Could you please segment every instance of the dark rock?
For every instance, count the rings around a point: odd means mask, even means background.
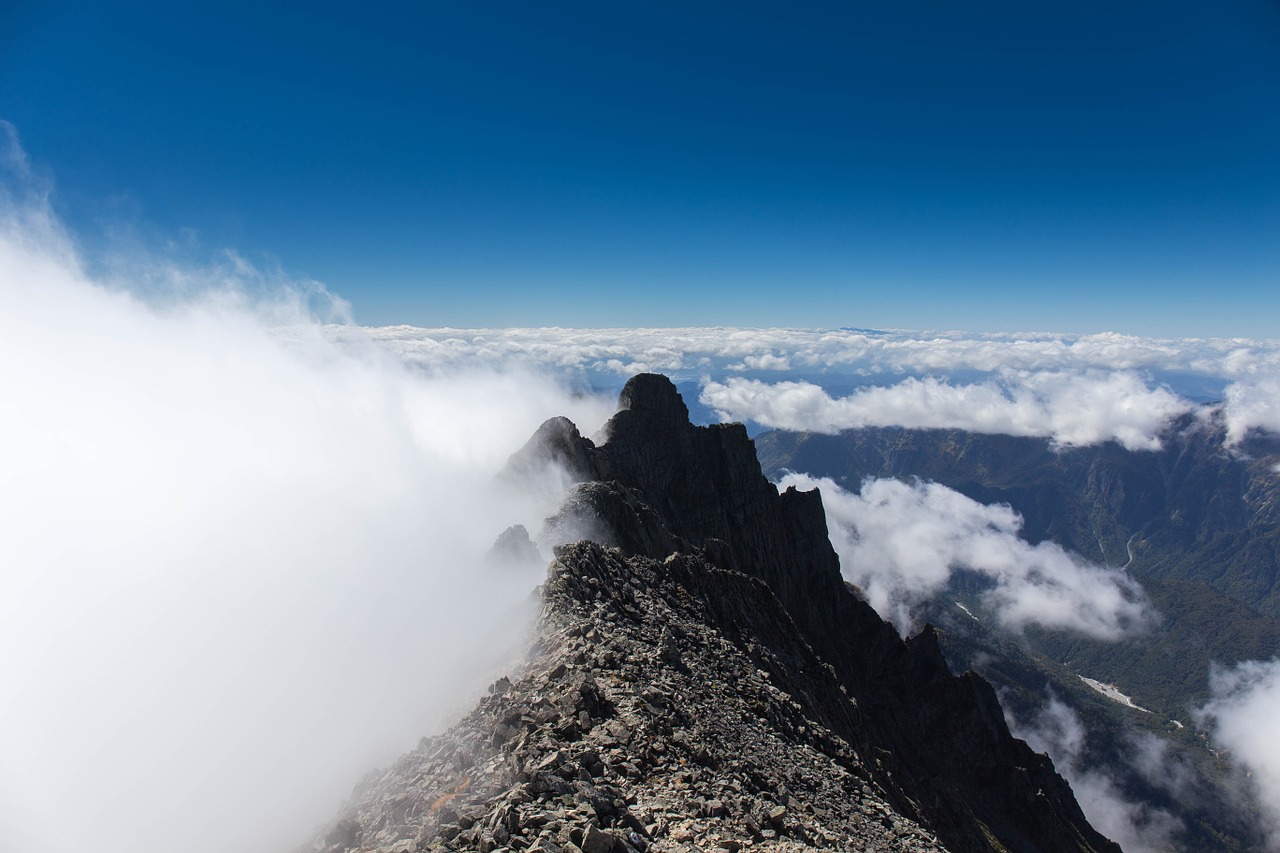
[[[581,845],[582,853],[614,853],[616,841],[614,836],[602,832],[593,824],[589,824],[585,832]]]

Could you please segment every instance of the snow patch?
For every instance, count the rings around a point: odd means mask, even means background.
[[[1137,705],[1133,702],[1131,697],[1123,693],[1114,685],[1105,683],[1083,676],[1078,676],[1081,680],[1094,690],[1114,701],[1125,706],[1148,713],[1154,713],[1149,710]]]

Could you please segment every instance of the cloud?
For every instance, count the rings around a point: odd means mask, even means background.
[[[790,370],[791,366],[789,357],[776,355],[772,352],[765,352],[758,355],[748,355],[743,358],[743,367],[755,370],[784,371]]]
[[[1226,388],[1223,410],[1227,428],[1228,444],[1237,444],[1242,441],[1250,429],[1261,429],[1280,435],[1280,376],[1268,376],[1249,382],[1236,382]]]
[[[753,421],[767,427],[826,433],[867,426],[900,426],[912,428],[958,428],[974,432],[1046,437],[1061,445],[1087,445],[1113,440],[1132,450],[1159,448],[1158,432],[1171,417],[1191,409],[1190,405],[1165,389],[1151,389],[1133,372],[1075,374],[1005,372],[996,380],[960,385],[949,384],[931,377],[907,379],[890,387],[862,387],[846,397],[833,398],[818,386],[807,382],[765,382],[735,378],[705,384],[700,400],[726,418]]]
[[[85,260],[49,208],[47,188],[37,186],[9,128],[0,219],[0,464],[0,685],[0,848],[45,853],[87,850],[150,853],[180,846],[195,853],[293,849],[372,766],[395,757],[441,721],[519,637],[532,612],[531,590],[543,577],[485,571],[481,558],[500,532],[515,522],[536,526],[554,505],[554,481],[542,493],[505,491],[493,475],[545,417],[564,413],[588,428],[605,420],[614,403],[574,394],[544,370],[475,366],[424,373],[357,328],[332,336],[310,316],[325,294],[308,283],[279,282],[230,254],[195,269],[161,256],[103,265]],[[140,288],[132,289],[124,271],[139,271]]]
[[[821,488],[833,545],[840,557],[844,576],[863,590],[873,608],[905,634],[914,628],[913,610],[944,590],[955,572],[964,569],[981,575],[993,585],[983,594],[984,602],[1003,626],[1016,631],[1029,624],[1077,632],[1111,641],[1146,626],[1152,616],[1139,585],[1120,571],[1094,565],[1052,543],[1030,544],[1018,536],[1023,520],[1007,505],[983,505],[940,484],[868,478],[857,495],[845,491],[829,479],[791,473],[781,480],[778,487]]]
[[[893,330],[873,333],[839,329],[754,329],[711,327],[577,329],[555,328],[469,329],[392,326],[370,329],[370,333],[409,358],[432,362],[455,359],[519,360],[605,372],[641,362],[659,370],[717,375],[753,368],[749,358],[761,369],[777,369],[759,359],[786,360],[789,369],[844,377],[917,374],[946,374],[958,371],[993,373],[1003,370],[1084,372],[1092,369],[1181,372],[1235,380],[1280,373],[1280,340],[1216,339],[1156,339],[1111,333],[1076,335],[1037,333],[1003,334]]]
[[[1242,662],[1229,669],[1216,667],[1211,672],[1210,683],[1212,698],[1195,714],[1200,723],[1209,729],[1214,745],[1229,751],[1231,760],[1248,773],[1246,785],[1252,791],[1268,823],[1269,846],[1280,851],[1280,744],[1275,735],[1276,720],[1280,720],[1280,658],[1265,662],[1254,660]]]
[[[1197,791],[1198,779],[1194,768],[1185,758],[1172,753],[1169,741],[1149,732],[1127,733],[1126,738],[1130,751],[1126,757],[1128,764],[1149,784],[1166,791],[1180,802],[1186,802],[1190,799],[1201,795]]]
[[[1174,837],[1185,828],[1180,820],[1166,811],[1146,804],[1134,802],[1125,797],[1116,779],[1105,770],[1084,766],[1086,735],[1084,726],[1071,708],[1052,696],[1049,703],[1033,721],[1021,723],[1005,710],[1011,730],[1037,751],[1047,753],[1053,760],[1056,768],[1069,782],[1083,811],[1095,828],[1119,844],[1128,853],[1160,853],[1175,848]],[[1150,760],[1151,755],[1145,755],[1142,760]]]

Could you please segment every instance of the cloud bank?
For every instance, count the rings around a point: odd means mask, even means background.
[[[1154,436],[1167,419],[1204,400],[1220,402],[1231,445],[1240,442],[1251,428],[1280,432],[1280,340],[1218,339],[1156,339],[1110,333],[1087,335],[888,331],[702,328],[644,329],[428,329],[396,325],[367,331],[411,363],[431,369],[477,361],[494,364],[535,363],[585,382],[624,378],[636,372],[657,371],[702,383],[704,401],[728,419],[753,420],[764,425],[829,431],[867,424],[952,427],[1050,437],[1064,445],[1116,440],[1133,449],[1154,447]]]
[[[536,526],[554,504],[554,478],[542,493],[503,491],[493,475],[545,417],[565,413],[588,428],[603,421],[614,404],[567,392],[563,383],[537,370],[453,369],[425,375],[355,329],[336,342],[311,316],[315,288],[273,281],[231,256],[200,270],[137,256],[130,261],[144,285],[134,290],[117,265],[105,276],[91,275],[10,135],[0,213],[0,409],[0,683],[0,848],[28,853],[158,853],[179,846],[197,853],[290,850],[333,811],[359,777],[437,725],[520,638],[541,572],[517,575],[484,569],[481,556],[512,522]]]
[[[468,329],[391,326],[369,329],[369,333],[411,361],[431,365],[476,361],[531,363],[627,376],[638,370],[654,370],[696,376],[762,371],[871,377],[901,374],[946,374],[959,371],[993,373],[1001,370],[1085,372],[1092,369],[1187,373],[1203,377],[1246,380],[1280,374],[1280,340],[1224,339],[1161,339],[1109,333],[1087,335],[832,329],[752,329],[721,327],[626,328],[579,329],[557,328]]]
[[[1056,372],[1004,372],[995,380],[956,386],[933,378],[910,378],[889,387],[872,386],[862,388],[843,398],[832,398],[819,386],[806,382],[765,383],[758,380],[736,379],[705,384],[700,399],[728,419],[753,421],[766,427],[833,434],[851,428],[871,426],[901,426],[919,428],[956,428],[981,433],[1045,437],[1060,445],[1087,445],[1113,440],[1132,450],[1159,449],[1158,432],[1170,418],[1189,410],[1192,406],[1164,388],[1151,389],[1133,372],[1071,374]]]
[[[982,595],[986,605],[1003,626],[1016,631],[1030,624],[1075,632],[1111,641],[1146,626],[1151,615],[1140,587],[1120,571],[1094,565],[1052,543],[1030,544],[1018,536],[1023,520],[1006,505],[984,505],[940,484],[923,482],[907,483],[891,479],[867,479],[857,495],[845,491],[830,479],[792,473],[780,480],[779,488],[821,489],[833,546],[840,557],[844,577],[864,590],[870,604],[905,635],[915,628],[913,610],[945,589],[955,572],[965,570],[979,574],[992,585]]]
[[[1280,717],[1280,658],[1265,662],[1253,660],[1243,662],[1230,669],[1214,668],[1210,681],[1212,699],[1196,713],[1197,719],[1209,729],[1214,745],[1229,751],[1231,760],[1247,773],[1245,785],[1255,798],[1266,819],[1270,850],[1280,850],[1280,741],[1276,736],[1276,725]]]

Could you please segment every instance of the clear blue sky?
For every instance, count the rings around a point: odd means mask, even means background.
[[[0,5],[0,117],[15,124],[31,157],[56,178],[58,210],[88,242],[124,226],[161,239],[193,231],[208,248],[233,247],[255,261],[271,256],[292,273],[320,278],[352,302],[359,322],[429,325],[842,325],[1280,336],[1280,5],[1275,2],[886,2],[817,4],[545,3],[141,4],[11,0]]]

